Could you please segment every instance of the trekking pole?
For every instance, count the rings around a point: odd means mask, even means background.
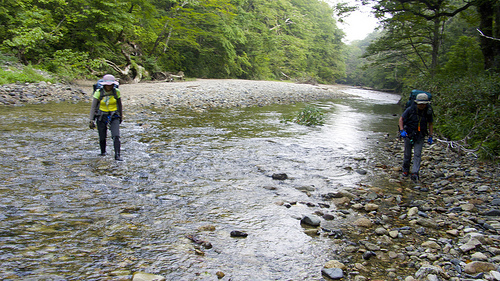
[[[400,142],[402,138],[399,131],[398,130],[397,136],[398,134],[397,140],[393,149],[395,149],[399,146],[399,142]]]

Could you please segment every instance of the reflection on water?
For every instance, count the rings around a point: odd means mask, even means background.
[[[164,275],[169,280],[213,280],[217,271],[225,272],[227,280],[319,280],[322,264],[335,257],[335,246],[330,238],[308,236],[297,219],[315,210],[299,203],[290,208],[283,207],[282,202],[322,202],[321,195],[367,178],[354,171],[365,166],[368,161],[355,161],[356,157],[375,157],[379,141],[394,130],[399,109],[396,103],[399,97],[380,93],[352,90],[362,97],[345,100],[314,102],[326,112],[327,121],[324,126],[311,128],[291,123],[286,124],[279,122],[285,117],[294,116],[304,105],[277,106],[216,110],[202,113],[186,112],[163,112],[158,109],[127,113],[122,128],[124,162],[116,162],[110,157],[98,157],[97,132],[87,129],[88,104],[54,104],[1,109],[0,118],[0,224],[0,279],[109,280],[115,276],[127,276],[138,270]],[[213,248],[205,249],[193,244],[185,235],[196,235],[212,244]],[[277,182],[271,178],[272,173],[286,173],[291,179]],[[247,238],[232,238],[229,234],[232,230],[240,230],[249,234]]]

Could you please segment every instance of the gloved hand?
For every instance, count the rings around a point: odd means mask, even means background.
[[[89,120],[89,128],[91,129],[95,129],[96,127],[95,122],[91,120],[90,122]]]
[[[428,140],[428,144],[431,145],[433,144],[433,140],[432,136],[429,136]]]
[[[408,135],[406,131],[405,130],[401,130],[403,131],[400,131],[400,135],[403,139],[404,138],[408,137]]]
[[[119,122],[121,125],[122,121],[122,117],[119,117]]]

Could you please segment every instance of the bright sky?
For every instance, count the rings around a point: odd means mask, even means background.
[[[355,0],[327,0],[326,3],[348,2],[359,7],[359,10],[351,13],[349,17],[344,18],[344,23],[338,23],[338,27],[342,29],[345,33],[344,42],[349,43],[356,40],[361,40],[365,38],[369,33],[373,32],[377,25],[377,21],[371,13],[371,8],[360,4],[355,2]]]

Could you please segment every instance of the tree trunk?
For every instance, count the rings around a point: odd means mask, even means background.
[[[438,66],[438,60],[441,37],[440,32],[441,20],[439,17],[435,17],[433,21],[434,21],[432,43],[431,42],[432,48],[431,55],[432,59],[431,64],[431,75],[433,78],[436,73]]]
[[[484,0],[478,2],[477,8],[480,15],[480,28],[481,32],[486,36],[480,36],[480,42],[481,48],[484,58],[484,67],[486,70],[490,69],[498,72],[500,69],[500,42],[486,37],[493,37],[498,36],[498,33],[500,33],[497,28],[495,34],[493,34],[494,28],[494,18],[500,18],[498,11],[500,10],[499,5],[495,0]],[[496,25],[500,28],[500,25],[497,21]]]

